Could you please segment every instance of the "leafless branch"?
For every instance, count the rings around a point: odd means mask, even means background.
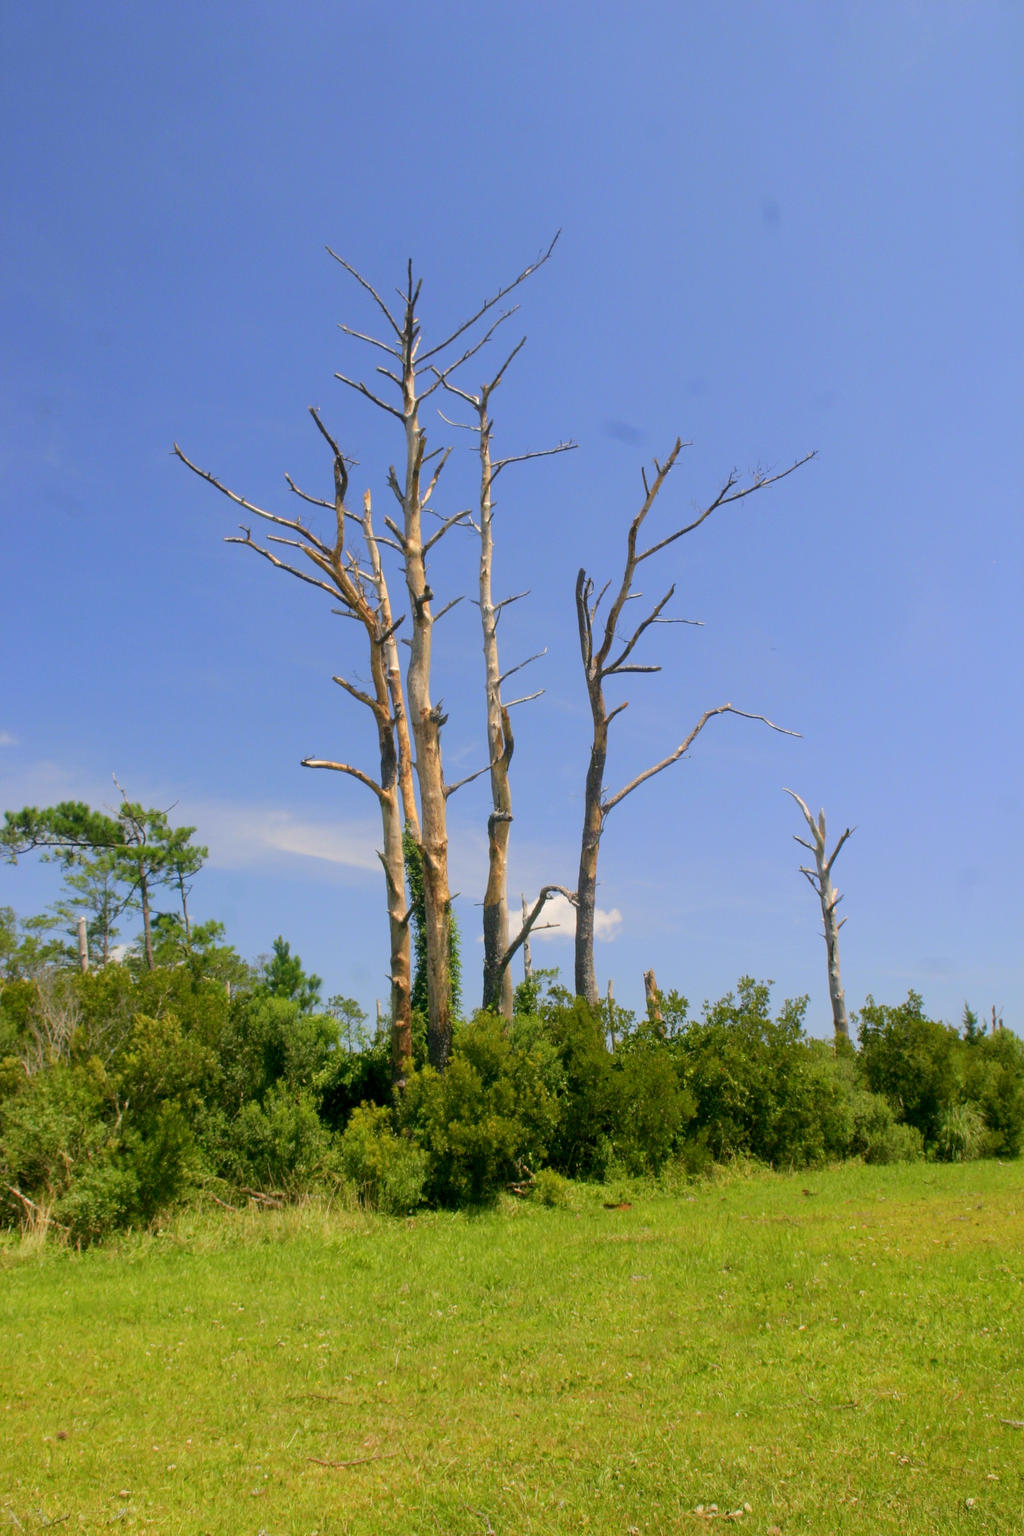
[[[815,452],[811,451],[780,472],[770,475],[756,472],[750,483],[735,490],[737,479],[735,473],[730,476],[711,503],[690,523],[676,530],[646,550],[636,555],[636,563],[645,560],[698,527],[717,510],[779,482],[815,457]]]
[[[764,715],[736,709],[730,702],[706,711],[677,749],[659,762],[638,775],[614,795],[602,802],[602,811],[605,815],[641,784],[673,764],[683,756],[706,725],[714,717],[728,712],[744,718],[763,722],[773,730],[782,734],[797,737],[800,733],[779,726]]]
[[[303,500],[309,503],[331,511],[334,511],[334,504],[322,498],[314,496],[301,490],[286,471],[284,477],[290,489]]]
[[[327,247],[328,254],[341,264],[371,296],[380,308],[398,337],[402,337],[402,329],[395,320],[377,292],[358,271],[329,247]]]
[[[244,538],[229,535],[223,542],[242,545],[253,550],[274,566],[291,574],[298,579],[321,589],[333,597],[337,596],[336,588],[329,583],[306,573],[288,563],[281,560],[270,551],[257,544],[251,537],[250,531],[243,526]]]
[[[510,310],[503,312],[480,338],[463,352],[457,359],[440,370],[432,365],[431,370],[435,375],[435,381],[421,392],[420,401],[425,400],[440,386],[445,385],[450,375],[461,367],[486,346],[501,324],[517,312],[518,306],[514,306]],[[425,356],[434,356],[439,349],[436,348]]]
[[[405,554],[406,544],[404,533],[397,523],[389,516],[385,514],[384,521],[385,525],[394,535],[394,542],[385,540],[378,535],[379,541],[387,543],[401,554]]]
[[[623,669],[622,665],[631,653],[639,640],[648,628],[658,620],[663,610],[674,595],[675,589],[674,583],[665,595],[656,605],[649,615],[640,623],[615,660],[602,668],[603,676],[611,675]]]
[[[339,373],[335,373],[334,377],[363,395],[380,408],[392,415],[404,423],[403,413],[376,395],[361,381],[354,380]]]
[[[460,524],[464,525],[470,514],[465,509],[444,519],[437,529],[423,545],[424,554],[428,553],[433,546],[453,527]]]
[[[456,606],[462,599],[464,594],[460,594],[442,607],[434,616],[434,622],[435,624]]]
[[[452,784],[444,786],[444,795],[446,800],[460,788],[473,781],[490,771],[492,764],[487,764],[482,768]]]
[[[547,646],[541,652],[535,653],[521,662],[506,671],[499,676],[498,681],[499,686],[504,683],[506,679],[547,654]]]
[[[380,799],[384,799],[384,792],[381,786],[367,774],[353,765],[339,762],[309,758],[301,759],[302,766],[314,769],[326,769],[343,773],[356,779],[367,787]]]
[[[204,480],[237,505],[266,521],[288,528],[299,535],[324,554],[329,554],[329,548],[299,520],[286,518],[268,511],[252,503],[229,488],[212,474],[193,463],[175,442],[173,452],[191,471]]]
[[[442,352],[478,321],[504,297],[522,283],[549,259],[562,231],[558,230],[546,251],[512,281],[483,303],[478,310],[443,341],[424,354],[420,360],[421,364]]]
[[[830,873],[832,865],[844,843],[852,834],[857,829],[848,827],[843,832],[825,865],[825,872]]]
[[[394,349],[371,335],[359,332],[344,324],[339,324],[339,329],[348,336],[362,341],[385,352],[400,361],[401,353],[398,349]]]
[[[502,961],[502,968],[506,969],[517,951],[533,931],[546,903],[551,896],[559,894],[565,897],[573,907],[577,905],[577,897],[575,893],[560,885],[547,885],[542,887],[537,900],[524,921],[519,933],[509,946]],[[548,927],[558,925],[542,925]]]
[[[464,396],[464,398],[471,399],[478,410],[482,407],[486,408],[490,395],[499,387],[504,375],[516,357],[526,344],[527,339],[524,335],[507,356],[489,383],[483,385],[479,397]]]
[[[545,690],[542,689],[528,695],[519,697],[507,702],[504,706],[506,710],[513,708],[520,704],[532,701],[540,697],[544,694]]]
[[[574,450],[579,446],[575,441],[568,440],[550,448],[525,452],[517,455],[513,455],[496,461],[492,471],[492,482],[502,469],[510,465],[542,457],[551,456]]]
[[[499,613],[502,609],[523,598],[530,595],[530,588],[522,592],[514,594],[499,601],[494,607],[495,614]]]
[[[437,414],[445,423],[454,428],[475,433],[479,433],[479,428],[471,423],[461,423],[453,420],[438,408]]]
[[[336,675],[331,678],[335,683],[351,696],[372,710],[377,709],[376,701],[366,692],[349,683],[345,678]]]

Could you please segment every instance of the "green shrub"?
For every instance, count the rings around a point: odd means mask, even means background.
[[[539,1168],[534,1176],[528,1191],[528,1197],[531,1201],[549,1207],[563,1207],[569,1204],[571,1183],[551,1168]]]
[[[829,1047],[806,1040],[802,1030],[807,998],[786,1001],[777,1019],[771,1019],[769,986],[742,977],[735,993],[706,1006],[701,1021],[683,1022],[671,1041],[684,1083],[693,1096],[697,1107],[692,1129],[698,1142],[716,1162],[748,1156],[775,1166],[808,1166],[842,1154],[851,1128],[841,1070]]]
[[[933,1148],[934,1154],[938,1160],[948,1162],[964,1162],[974,1160],[982,1154],[985,1136],[985,1122],[981,1111],[975,1103],[963,1102],[945,1107],[939,1117]]]
[[[274,1085],[261,1103],[251,1100],[244,1104],[230,1128],[230,1142],[222,1150],[222,1171],[237,1187],[280,1191],[294,1196],[311,1188],[323,1173],[330,1148],[330,1135],[320,1120],[312,1093],[306,1088],[292,1088],[282,1081]]]
[[[545,1009],[544,1024],[559,1067],[559,1115],[549,1144],[549,1160],[556,1169],[567,1175],[602,1178],[615,1157],[615,1135],[618,1125],[612,1055],[606,1044],[604,1020],[581,999],[563,1000],[556,992],[556,1000]]]
[[[80,1246],[85,1246],[109,1236],[118,1229],[127,1225],[138,1208],[139,1188],[133,1169],[113,1159],[87,1164],[74,1178],[52,1208],[52,1216],[67,1229],[70,1239]]]
[[[101,1064],[95,1060],[83,1065],[59,1062],[25,1080],[23,1087],[0,1103],[0,1185],[5,1193],[12,1185],[44,1209],[50,1209],[63,1199],[90,1164],[102,1161],[115,1138],[111,1087]],[[12,1196],[3,1201],[7,1220],[20,1219],[22,1210]]]
[[[122,1129],[117,1162],[130,1177],[135,1189],[133,1203],[125,1209],[133,1218],[148,1223],[178,1201],[199,1178],[201,1160],[191,1124],[181,1103],[165,1101],[131,1115]]]
[[[985,1129],[983,1155],[1013,1158],[1018,1157],[1024,1147],[1024,1042],[1005,1029],[996,1029],[990,1034],[976,1032],[968,1035],[963,1052],[965,1097],[977,1105],[984,1119]]]
[[[401,1105],[401,1121],[429,1156],[427,1190],[429,1197],[446,1206],[472,1204],[491,1199],[530,1168],[540,1165],[558,1117],[558,1105],[543,1079],[540,1063],[530,1054],[519,1049],[505,1035],[500,1018],[481,1013],[457,1032],[450,1061],[443,1075],[428,1067],[411,1072]]]
[[[427,1155],[408,1138],[396,1135],[392,1127],[392,1113],[383,1106],[364,1104],[354,1110],[338,1145],[337,1162],[343,1175],[355,1188],[360,1202],[364,1207],[390,1215],[405,1215],[421,1203],[427,1172]]]
[[[391,1049],[387,1036],[383,1031],[379,1037],[361,1049],[339,1049],[333,1052],[327,1062],[314,1079],[322,1119],[333,1129],[344,1127],[359,1104],[387,1105],[391,1099]]]
[[[880,1165],[921,1160],[924,1154],[923,1137],[918,1129],[897,1120],[891,1105],[883,1096],[860,1089],[852,1096],[853,1126],[848,1155],[861,1157],[868,1164]]]
[[[910,990],[906,1002],[895,1008],[876,1004],[870,995],[860,1015],[860,1067],[869,1090],[886,1096],[899,1119],[920,1130],[927,1146],[935,1141],[944,1112],[961,1100],[963,1049],[956,1029],[925,1017],[921,997]]]
[[[663,1166],[677,1145],[685,1128],[696,1112],[696,1102],[692,1093],[681,1085],[675,1063],[662,1041],[647,1041],[639,1048],[616,1052],[610,1082],[612,1115],[611,1140],[616,1159],[630,1173],[656,1172]]]

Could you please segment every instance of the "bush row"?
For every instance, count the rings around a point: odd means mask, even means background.
[[[319,1187],[347,1186],[368,1207],[401,1214],[424,1202],[452,1206],[484,1202],[506,1188],[554,1199],[561,1178],[603,1179],[613,1170],[656,1173],[672,1159],[692,1173],[737,1156],[795,1168],[855,1157],[871,1162],[1019,1155],[1024,1137],[1024,1044],[1007,1030],[982,1031],[969,1013],[962,1031],[927,1018],[915,993],[896,1008],[868,1002],[861,1013],[859,1051],[806,1037],[806,1000],[790,1001],[773,1017],[768,986],[749,980],[691,1020],[683,997],[668,995],[660,1024],[618,1015],[615,1045],[609,1045],[603,1017],[561,990],[524,992],[511,1025],[484,1013],[460,1025],[445,1073],[418,1064],[394,1103],[386,1042],[344,1035],[338,1013],[310,1011],[316,1000],[297,986],[278,996],[266,984],[229,999],[223,986],[181,966],[135,976],[113,965],[86,976],[58,973],[7,983],[0,994],[0,1223],[54,1225],[82,1243],[121,1227],[147,1223],[191,1191],[203,1187],[226,1202],[257,1192],[293,1197]]]

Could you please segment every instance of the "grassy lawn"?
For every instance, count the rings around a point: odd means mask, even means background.
[[[397,1223],[315,1208],[295,1212],[183,1217],[172,1231],[88,1253],[0,1249],[0,1528],[232,1536],[388,1533],[475,1536],[742,1531],[751,1536],[1024,1531],[1024,1166],[987,1163],[731,1177],[669,1192],[650,1186],[580,1191],[569,1209],[517,1204],[478,1216],[433,1214]]]

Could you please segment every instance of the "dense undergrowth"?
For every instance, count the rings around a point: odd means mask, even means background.
[[[656,1173],[670,1166],[691,1174],[738,1157],[785,1169],[858,1158],[870,1163],[1019,1156],[1024,1138],[1024,1044],[1006,1029],[983,1031],[968,1012],[962,1031],[928,1018],[916,994],[895,1008],[868,1001],[860,1016],[859,1049],[807,1037],[804,1000],[788,1001],[774,1017],[768,987],[748,979],[693,1019],[678,993],[665,997],[661,1024],[617,1012],[612,1040],[604,1017],[559,989],[522,988],[512,1023],[480,1013],[458,1027],[451,1060],[443,1075],[419,1063],[396,1098],[392,1093],[387,1039],[363,1036],[337,1009],[321,1011],[300,970],[275,992],[272,975],[235,991],[188,964],[147,971],[112,965],[84,975],[57,969],[5,982],[0,990],[0,1223],[10,1231],[36,1228],[84,1245],[120,1229],[145,1226],[198,1192],[229,1206],[249,1199],[281,1201],[340,1188],[369,1208],[400,1215],[424,1204],[453,1207],[488,1202],[506,1189],[553,1204],[565,1198],[567,1180]]]

